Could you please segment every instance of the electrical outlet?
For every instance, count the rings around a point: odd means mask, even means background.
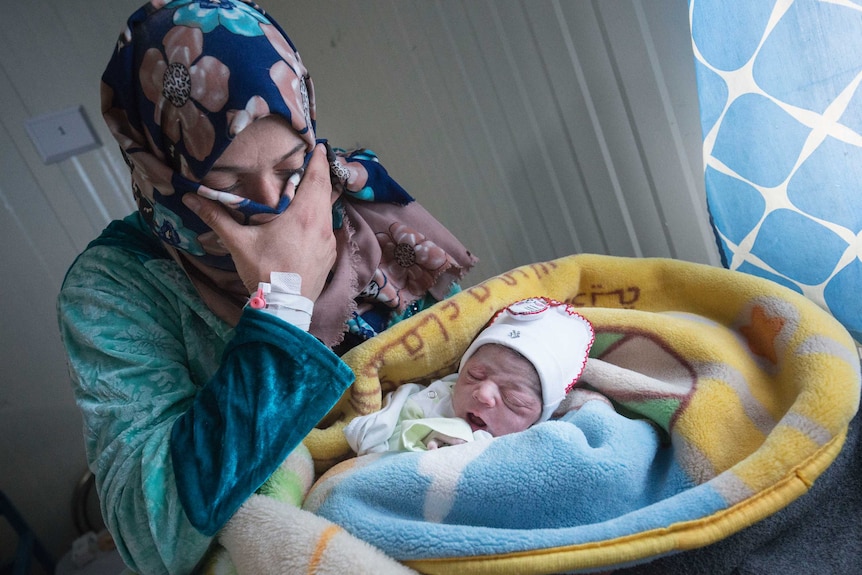
[[[51,164],[98,147],[102,145],[90,124],[82,106],[76,106],[60,111],[51,113],[28,119],[26,123],[26,128],[31,139],[45,164]]]

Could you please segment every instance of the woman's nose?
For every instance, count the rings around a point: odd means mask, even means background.
[[[252,189],[248,191],[247,198],[257,203],[273,208],[277,207],[286,186],[286,179],[273,174],[264,175],[256,179]]]

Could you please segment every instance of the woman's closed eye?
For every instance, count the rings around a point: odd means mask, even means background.
[[[234,182],[233,184],[226,186],[208,186],[219,191],[230,193],[234,193],[239,190],[240,186],[239,182]]]
[[[229,182],[227,181],[223,182],[215,181],[205,184],[209,187],[215,190],[238,195],[246,197],[245,186],[242,177]],[[301,175],[305,172],[304,168],[292,168],[288,169],[276,170],[274,173],[275,177],[279,179],[281,183],[282,192],[283,191],[291,177],[297,174]]]

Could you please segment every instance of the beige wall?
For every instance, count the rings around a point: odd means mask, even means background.
[[[363,145],[375,150],[396,178],[483,260],[466,282],[472,283],[519,265],[579,252],[671,257],[718,265],[703,199],[699,124],[685,0],[495,0],[312,0],[263,2],[292,36],[313,76],[318,96],[319,134],[344,147]],[[54,554],[64,554],[75,535],[69,510],[74,486],[85,470],[79,418],[69,387],[54,317],[54,299],[67,266],[108,221],[131,211],[125,168],[98,114],[98,80],[122,24],[140,0],[2,0],[5,15],[0,21],[0,213],[2,309],[0,332],[3,374],[0,390],[0,484]],[[99,149],[44,167],[25,131],[26,118],[80,104],[85,108],[104,145]],[[0,525],[0,554],[12,542]]]

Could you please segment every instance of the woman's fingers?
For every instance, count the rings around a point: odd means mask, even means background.
[[[292,247],[292,265],[296,267],[295,271],[302,276],[302,294],[314,301],[323,289],[327,277],[336,259],[336,244],[332,226],[332,187],[324,146],[320,144],[316,146],[303,178],[295,192],[293,200],[284,214],[270,224],[283,228],[284,236]]]
[[[329,167],[326,157],[325,145],[317,144],[300,183],[296,190],[292,204],[288,209],[292,209],[296,207],[312,209],[320,213],[330,214],[332,185],[329,174]]]
[[[227,212],[225,208],[217,202],[203,198],[194,193],[185,193],[182,198],[182,202],[190,209],[220,237],[224,242],[224,238],[231,236],[230,231],[237,227],[241,227]]]

